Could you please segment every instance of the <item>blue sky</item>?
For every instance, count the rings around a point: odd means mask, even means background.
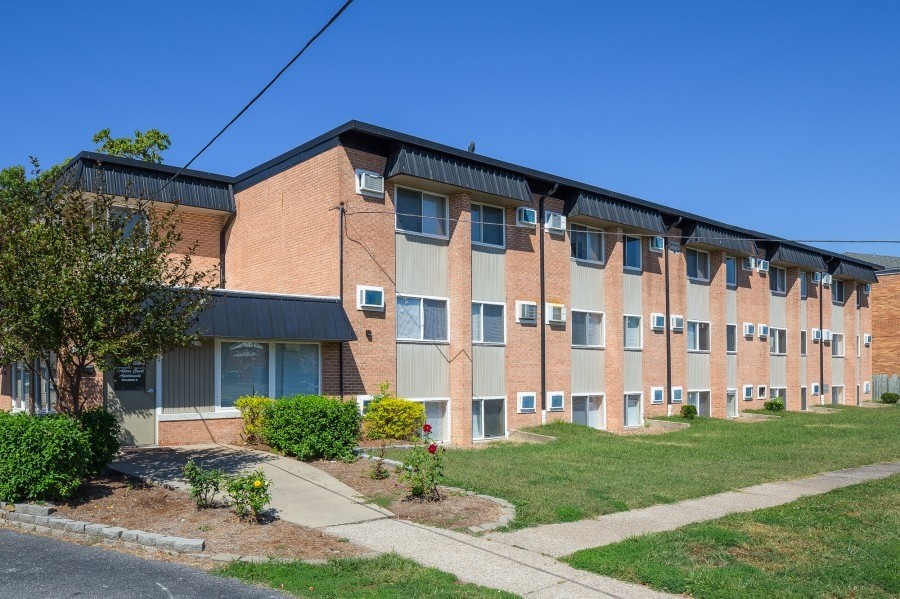
[[[593,1],[587,2],[357,0],[343,17],[240,121],[193,165],[197,168],[234,175],[353,118],[463,148],[473,139],[480,153],[792,239],[900,239],[900,1]],[[33,154],[49,164],[91,147],[90,135],[106,126],[117,136],[154,126],[171,134],[174,142],[165,162],[178,166],[191,157],[281,66],[338,7],[341,0],[246,2],[128,2],[100,0],[93,2],[10,3],[4,10],[0,51],[6,70],[0,96],[0,165],[23,163]],[[900,255],[900,244],[837,244],[824,248]]]

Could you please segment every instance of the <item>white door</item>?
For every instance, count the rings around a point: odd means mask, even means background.
[[[737,392],[734,390],[728,390],[727,393],[727,414],[728,418],[736,418],[738,415],[738,411]]]
[[[629,394],[625,396],[625,421],[624,426],[641,426],[641,407],[640,402],[641,398],[641,394]]]

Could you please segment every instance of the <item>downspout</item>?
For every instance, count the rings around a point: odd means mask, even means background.
[[[339,205],[339,296],[342,309],[344,302],[344,227],[345,205],[342,201]],[[342,400],[344,397],[344,360],[343,356],[344,346],[344,341],[339,341],[339,394]]]
[[[219,288],[226,288],[226,268],[225,264],[226,254],[226,237],[236,217],[236,206],[234,211],[230,213],[220,233],[220,247],[219,284]],[[233,185],[229,183],[229,192],[233,199]]]
[[[823,330],[824,302],[824,286],[823,281],[824,273],[819,276],[818,290],[819,296],[819,329],[820,333],[819,348],[819,359],[820,405],[825,405],[824,369],[824,334]]]
[[[539,323],[541,332],[540,339],[540,352],[541,366],[540,370],[541,384],[541,405],[542,425],[546,418],[546,333],[545,316],[546,296],[545,273],[545,248],[544,213],[545,199],[556,192],[559,184],[554,184],[552,188],[539,198],[539,216],[538,220],[539,226],[539,251],[540,257],[539,262],[540,290]]]
[[[669,230],[680,225],[682,221],[682,216],[670,226],[666,229],[664,253],[664,274],[665,296],[665,319],[666,341],[666,371],[667,415],[672,416],[672,366],[671,343],[671,328],[670,324],[671,318],[670,293],[669,245],[670,241]]]

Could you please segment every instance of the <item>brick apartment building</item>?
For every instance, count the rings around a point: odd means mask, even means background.
[[[353,120],[235,178],[188,170],[166,189],[163,201],[177,201],[184,215],[185,241],[200,240],[199,259],[220,264],[220,300],[201,317],[202,345],[165,355],[154,363],[97,376],[97,398],[122,416],[130,443],[163,445],[236,438],[241,426],[233,401],[248,392],[276,397],[301,392],[334,394],[364,402],[386,381],[402,397],[422,402],[439,439],[458,444],[506,436],[513,430],[556,419],[616,432],[642,425],[646,417],[677,413],[682,404],[694,404],[702,415],[726,418],[779,395],[791,411],[822,403],[856,404],[869,394],[872,368],[870,295],[875,266],[866,260],[829,252]],[[108,191],[121,195],[154,192],[178,169],[83,152],[69,163],[87,187],[103,172]],[[31,396],[40,408],[53,404],[46,385],[13,366],[4,369],[3,393],[7,406],[22,410]]]
[[[885,375],[889,377],[900,377],[900,337],[896,336],[900,328],[900,257],[868,254],[847,253],[851,257],[879,265],[876,274],[879,283],[873,289],[871,299],[871,311],[873,343],[872,348],[872,375]],[[892,391],[897,391],[892,387]]]

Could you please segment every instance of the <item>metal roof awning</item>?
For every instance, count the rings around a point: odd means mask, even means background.
[[[699,222],[685,230],[683,245],[698,245],[709,246],[748,256],[755,256],[759,253],[755,241],[739,235],[730,231]]]
[[[620,224],[656,233],[665,233],[666,229],[661,216],[658,211],[634,204],[582,191],[579,191],[572,201],[567,211],[567,217],[585,216],[601,220]]]
[[[356,336],[339,299],[241,292],[228,290],[216,290],[212,292],[211,304],[199,314],[197,330],[203,337],[219,337],[245,339],[267,339],[317,341],[356,341]]]
[[[770,247],[769,251],[767,254],[767,260],[773,263],[784,263],[802,267],[817,271],[824,271],[826,267],[823,257],[819,254],[784,244],[778,244]]]
[[[389,155],[385,172],[385,178],[401,175],[411,176],[522,202],[531,202],[532,198],[530,189],[524,176],[522,175],[418,147],[403,145]]]
[[[838,259],[832,261],[829,265],[829,273],[833,276],[851,278],[866,283],[877,283],[878,279],[873,268],[861,265],[853,262]]]

